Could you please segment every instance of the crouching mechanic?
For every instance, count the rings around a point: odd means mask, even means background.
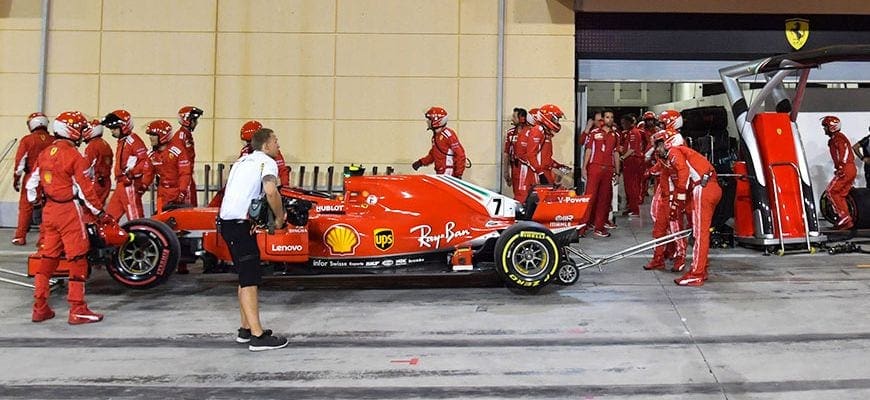
[[[26,184],[28,201],[39,202],[37,191],[38,186],[45,197],[42,224],[40,228],[40,246],[36,253],[41,257],[40,266],[34,278],[34,299],[32,322],[40,322],[52,318],[56,315],[47,302],[50,292],[49,279],[57,268],[62,253],[69,268],[68,296],[69,308],[68,324],[94,323],[103,320],[103,315],[94,312],[89,309],[84,297],[88,266],[86,255],[90,247],[83,218],[83,206],[99,218],[111,218],[102,211],[103,201],[95,193],[91,179],[85,175],[90,167],[77,148],[90,126],[84,115],[77,111],[68,111],[60,114],[53,123],[54,136],[59,139],[39,154],[36,168]]]
[[[654,194],[651,201],[650,214],[653,222],[652,237],[656,239],[683,230],[683,219],[682,215],[671,218],[670,201],[673,186],[666,159],[661,158],[651,147],[648,152],[651,160],[655,160],[655,164],[649,169],[645,175],[657,177]],[[671,272],[681,272],[684,268],[687,243],[687,238],[683,238],[667,244],[658,246],[654,249],[654,254],[652,260],[642,268],[648,270],[665,269],[665,259],[673,259],[674,263]],[[653,141],[664,141],[667,137],[678,134],[674,131],[662,131],[652,136]]]
[[[445,109],[441,107],[431,107],[425,114],[425,118],[427,119],[428,129],[432,131],[432,135],[431,139],[432,145],[427,155],[413,163],[412,167],[415,171],[423,166],[427,166],[434,163],[434,166],[436,174],[447,174],[461,179],[465,169],[467,160],[465,151],[456,133],[453,129],[447,127],[448,115]]]
[[[682,134],[676,133],[657,143],[656,150],[661,158],[667,156],[667,164],[674,179],[673,199],[671,203],[671,220],[681,218],[686,211],[688,193],[691,192],[691,211],[693,235],[695,239],[691,269],[685,274],[674,281],[679,286],[702,286],[707,277],[707,268],[711,220],[722,194],[714,168],[704,156],[684,145]],[[678,128],[683,124],[678,111],[668,110],[661,115],[661,121],[675,120],[672,126]]]
[[[145,144],[139,136],[133,132],[133,123],[131,115],[125,110],[117,110],[106,115],[100,123],[111,130],[112,136],[118,140],[115,155],[114,175],[116,180],[116,187],[106,207],[106,211],[117,221],[126,214],[128,220],[143,218],[144,214],[141,198],[153,180],[153,173]]]
[[[239,158],[232,166],[225,189],[217,223],[218,230],[229,248],[233,263],[238,270],[239,283],[238,296],[240,305],[241,323],[236,340],[239,343],[249,343],[249,350],[258,351],[282,348],[288,345],[289,341],[285,337],[273,336],[271,330],[264,330],[260,324],[258,298],[258,286],[261,282],[260,251],[248,212],[252,200],[261,198],[265,194],[268,204],[275,216],[275,228],[283,227],[286,217],[286,212],[278,190],[277,165],[274,160],[279,149],[277,137],[271,129],[263,128],[254,133],[251,141],[252,153]]]

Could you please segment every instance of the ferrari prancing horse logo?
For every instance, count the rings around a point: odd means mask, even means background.
[[[801,49],[807,41],[809,36],[809,19],[792,18],[785,21],[785,33],[787,40],[793,49],[797,50]]]

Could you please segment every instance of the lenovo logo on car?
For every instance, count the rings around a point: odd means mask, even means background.
[[[272,244],[271,247],[271,251],[274,252],[300,252],[304,249],[302,245],[282,245]]]

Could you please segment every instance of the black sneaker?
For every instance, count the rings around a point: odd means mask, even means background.
[[[262,351],[278,349],[286,347],[289,343],[288,338],[268,335],[264,334],[258,337],[257,336],[253,336],[248,347],[250,351]]]
[[[237,337],[236,342],[241,344],[245,344],[250,342],[253,336],[250,329],[243,328],[239,328]],[[266,329],[262,331],[264,335],[269,336],[273,333],[271,329]]]

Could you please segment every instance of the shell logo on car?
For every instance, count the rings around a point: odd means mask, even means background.
[[[324,234],[324,240],[332,255],[353,255],[360,242],[358,233],[355,228],[346,224],[336,224],[329,227]]]
[[[374,229],[374,242],[376,247],[381,250],[385,251],[389,249],[393,246],[394,240],[394,235],[392,230],[383,228],[381,229]]]

